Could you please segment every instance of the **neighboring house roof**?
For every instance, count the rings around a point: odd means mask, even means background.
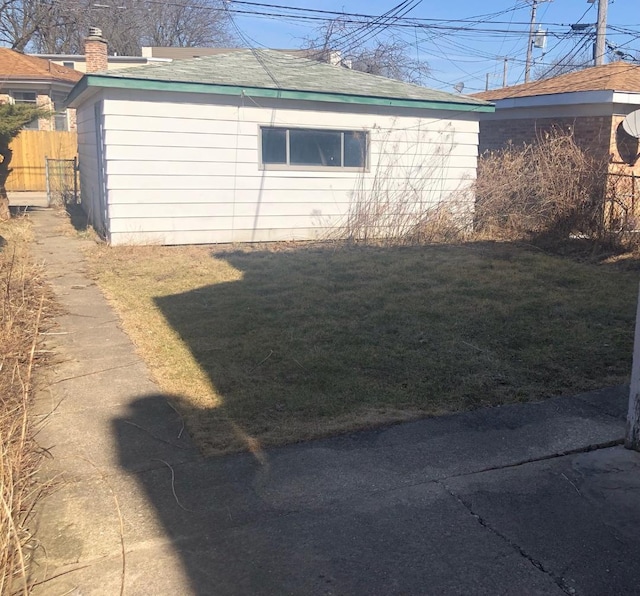
[[[168,64],[150,65],[97,75],[87,75],[68,97],[71,104],[88,87],[110,87],[214,93],[235,95],[244,94],[256,97],[271,97],[287,99],[299,99],[375,105],[485,111],[493,111],[493,106],[481,100],[466,96],[456,95],[324,63],[271,50],[240,50],[208,57],[174,61]]]
[[[150,62],[167,62],[171,60],[165,59],[152,57],[138,56],[107,55],[107,59],[109,63],[121,63],[146,64]],[[63,61],[86,62],[86,55],[82,54],[30,54],[30,56],[53,61]]]
[[[47,60],[26,55],[16,51],[6,48],[0,48],[0,80],[5,81],[47,81],[61,83],[65,83],[72,85],[76,83],[81,79],[82,75],[76,71],[53,63]]]
[[[640,92],[640,65],[619,61],[604,65],[587,68],[582,70],[550,78],[504,88],[472,94],[476,98],[491,101],[503,99],[585,91],[603,91]]]
[[[142,47],[142,56],[152,58],[160,58],[176,60],[180,60],[217,55],[222,54],[242,51],[246,51],[246,48],[233,48],[191,47],[173,47],[151,46],[149,47]],[[310,57],[311,50],[297,49],[274,49],[273,51],[281,52],[300,57]]]

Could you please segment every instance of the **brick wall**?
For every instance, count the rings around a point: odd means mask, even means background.
[[[637,157],[640,152],[640,140],[630,136],[626,133],[622,127],[622,122],[625,116],[623,115],[617,115],[612,117],[612,124],[610,140],[611,170],[621,173],[640,175],[640,159]]]
[[[76,131],[77,129],[77,122],[76,109],[71,108],[67,108],[67,115],[68,127],[69,131]]]
[[[627,134],[622,127],[623,115],[613,116],[610,143],[610,173],[607,183],[607,197],[605,205],[605,216],[615,229],[640,230],[640,140]]]
[[[496,150],[505,146],[510,142],[516,146],[526,143],[534,143],[552,129],[572,131],[577,144],[592,155],[600,156],[609,162],[609,174],[604,182],[605,193],[604,216],[606,225],[613,230],[627,229],[640,230],[640,141],[626,134],[621,126],[624,115],[613,116],[586,116],[571,118],[540,118],[489,120],[480,121],[479,152]]]
[[[91,35],[85,39],[86,73],[92,73],[106,71],[108,68],[108,53],[107,42],[99,35]]]
[[[502,148],[510,142],[517,146],[526,143],[534,143],[538,138],[543,138],[545,133],[553,129],[572,131],[577,144],[583,148],[606,157],[610,154],[612,131],[612,116],[589,116],[570,118],[536,118],[493,120],[484,120],[480,122],[479,148],[481,153]]]
[[[52,112],[54,108],[53,101],[49,95],[41,94],[37,95],[36,105],[41,108],[49,112]],[[54,120],[50,117],[43,117],[38,120],[38,130],[42,130],[47,131],[54,130],[55,124]]]

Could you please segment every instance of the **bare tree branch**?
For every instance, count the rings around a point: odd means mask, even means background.
[[[108,41],[110,53],[121,55],[139,55],[143,45],[192,47],[230,45],[234,41],[229,32],[228,19],[220,0],[183,0],[173,4],[154,3],[150,4],[133,0],[108,1],[97,5],[93,0],[0,0],[0,41],[22,52],[27,48],[43,53],[81,54],[84,50],[84,39],[90,26],[100,27]]]
[[[353,25],[339,18],[330,21],[318,30],[316,36],[304,39],[302,48],[310,50],[312,57],[327,61],[333,52],[339,52],[342,64],[349,65],[355,70],[418,84],[423,83],[429,74],[429,67],[425,61],[413,56],[410,44],[396,37],[384,37],[372,34],[367,27]]]
[[[54,6],[39,0],[3,0],[0,4],[0,42],[7,44],[13,49],[23,51],[32,40],[39,29],[49,19]]]

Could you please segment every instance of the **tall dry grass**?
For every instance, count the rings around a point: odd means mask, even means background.
[[[28,524],[33,508],[42,489],[35,476],[42,455],[33,437],[33,428],[29,415],[29,405],[32,397],[35,368],[42,363],[42,354],[38,351],[39,332],[46,323],[51,307],[51,302],[40,268],[34,265],[29,258],[30,227],[25,217],[4,222],[0,226],[0,382],[0,594],[27,594],[30,589],[28,584],[29,544],[32,540]]]
[[[529,239],[536,237],[563,240],[573,234],[601,240],[608,239],[609,233],[604,217],[605,191],[608,168],[608,157],[587,152],[578,146],[571,132],[552,129],[532,144],[514,145],[484,155],[479,159],[476,187],[475,230],[491,238],[510,240]]]

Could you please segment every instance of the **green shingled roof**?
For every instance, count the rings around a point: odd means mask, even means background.
[[[468,96],[456,95],[320,62],[272,50],[240,50],[212,56],[155,64],[86,76],[68,98],[71,103],[88,87],[92,86],[171,90],[197,92],[200,86],[205,87],[200,92],[233,94],[244,91],[260,96],[296,99],[311,99],[385,105],[394,105],[466,110],[493,111],[492,104]]]

